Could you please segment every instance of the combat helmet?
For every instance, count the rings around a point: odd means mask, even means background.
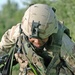
[[[24,32],[28,37],[32,37],[41,38],[43,39],[49,37],[51,34],[56,33],[57,33],[58,29],[58,24],[54,11],[51,9],[53,8],[45,4],[35,4],[31,6],[26,10],[26,11],[23,17],[22,22],[22,28]]]

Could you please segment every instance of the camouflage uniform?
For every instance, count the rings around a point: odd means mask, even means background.
[[[57,71],[56,70],[56,65],[58,69],[58,67],[60,62],[60,57],[62,58],[70,64],[68,67],[74,71],[75,67],[74,55],[75,45],[71,40],[69,36],[68,35],[66,30],[69,30],[65,27],[64,27],[62,23],[58,22],[55,18],[55,16],[52,10],[51,8],[49,12],[49,8],[46,7],[49,7],[45,5],[45,9],[45,10],[43,9],[42,10],[41,14],[45,14],[45,16],[41,17],[43,16],[39,15],[42,19],[41,20],[38,16],[36,19],[34,11],[32,11],[31,8],[28,9],[25,14],[23,18],[22,23],[18,23],[17,25],[12,27],[12,28],[7,31],[6,31],[1,40],[0,45],[0,55],[1,55],[5,54],[9,52],[11,47],[13,47],[13,46],[16,42],[18,37],[20,36],[19,28],[20,24],[22,28],[24,33],[29,37],[29,36],[31,33],[31,24],[32,20],[39,21],[40,21],[42,25],[44,25],[43,27],[46,27],[44,28],[43,29],[47,30],[46,31],[45,33],[44,30],[42,30],[42,28],[41,26],[40,29],[41,30],[39,36],[42,38],[45,38],[51,36],[52,38],[52,39],[51,43],[45,46],[43,50],[42,52],[42,50],[38,52],[34,51],[33,51],[32,47],[28,47],[27,44],[28,44],[26,40],[25,41],[24,36],[22,33],[23,38],[22,41],[24,45],[26,53],[27,53],[27,55],[23,54],[24,55],[20,54],[18,55],[20,56],[14,55],[16,56],[16,60],[19,61],[20,67],[20,71],[19,75],[25,75],[26,71],[26,69],[28,66],[29,62],[22,63],[24,62],[22,60],[28,61],[27,56],[29,59],[34,65],[37,69],[37,70],[39,73],[39,75],[58,75]],[[61,66],[64,68],[60,68],[60,70],[59,75],[72,75],[69,69],[65,68],[67,67]],[[27,71],[27,75],[35,75],[31,69],[30,69],[28,70]],[[53,23],[54,24],[50,26],[46,26],[45,22],[47,21],[47,17],[49,19],[48,24],[51,23],[49,24]],[[33,8],[33,6],[36,7],[38,6],[36,5],[34,5],[31,7],[34,9],[32,10],[36,10]],[[44,8],[44,5],[38,5],[39,6]],[[33,15],[32,17],[28,16],[28,14]],[[48,10],[48,11],[44,13],[43,11],[47,10]],[[49,13],[48,12],[53,13],[51,16]],[[27,27],[28,23],[30,28]],[[37,9],[36,12],[40,10],[38,9]],[[51,19],[48,16],[50,15]],[[30,11],[33,13],[28,12]],[[45,19],[42,18],[46,17],[45,18]],[[51,30],[52,28],[54,30]],[[48,61],[48,62],[45,61],[49,60]],[[50,71],[47,70],[51,69],[50,70]],[[69,73],[64,73],[67,72]],[[51,29],[49,29],[50,27]],[[70,66],[72,67],[69,67]]]

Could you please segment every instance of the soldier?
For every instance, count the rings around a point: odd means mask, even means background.
[[[12,27],[12,28],[7,31],[6,31],[1,40],[0,45],[0,55],[2,55],[8,53],[11,47],[16,43],[17,39],[21,40],[16,44],[22,49],[22,53],[15,53],[15,57],[18,62],[19,62],[20,66],[20,71],[19,75],[74,75],[75,64],[74,55],[75,46],[73,42],[72,43],[71,38],[69,33],[69,29],[67,29],[62,23],[58,21],[55,15],[55,12],[53,8],[45,4],[33,4],[35,5],[31,5],[26,11],[23,17],[22,22],[23,23],[18,23],[17,25]],[[19,30],[22,30],[20,34]]]

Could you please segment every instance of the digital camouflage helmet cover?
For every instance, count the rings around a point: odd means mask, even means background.
[[[26,11],[23,17],[22,22],[22,28],[24,32],[28,37],[32,37],[41,38],[43,39],[49,37],[51,34],[56,33],[57,33],[58,29],[58,24],[54,11],[51,9],[53,8],[45,4],[35,4],[31,6],[26,10]]]

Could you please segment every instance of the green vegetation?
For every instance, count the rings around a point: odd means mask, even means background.
[[[18,75],[19,73],[19,64],[17,64],[17,65],[13,67],[12,75]]]

